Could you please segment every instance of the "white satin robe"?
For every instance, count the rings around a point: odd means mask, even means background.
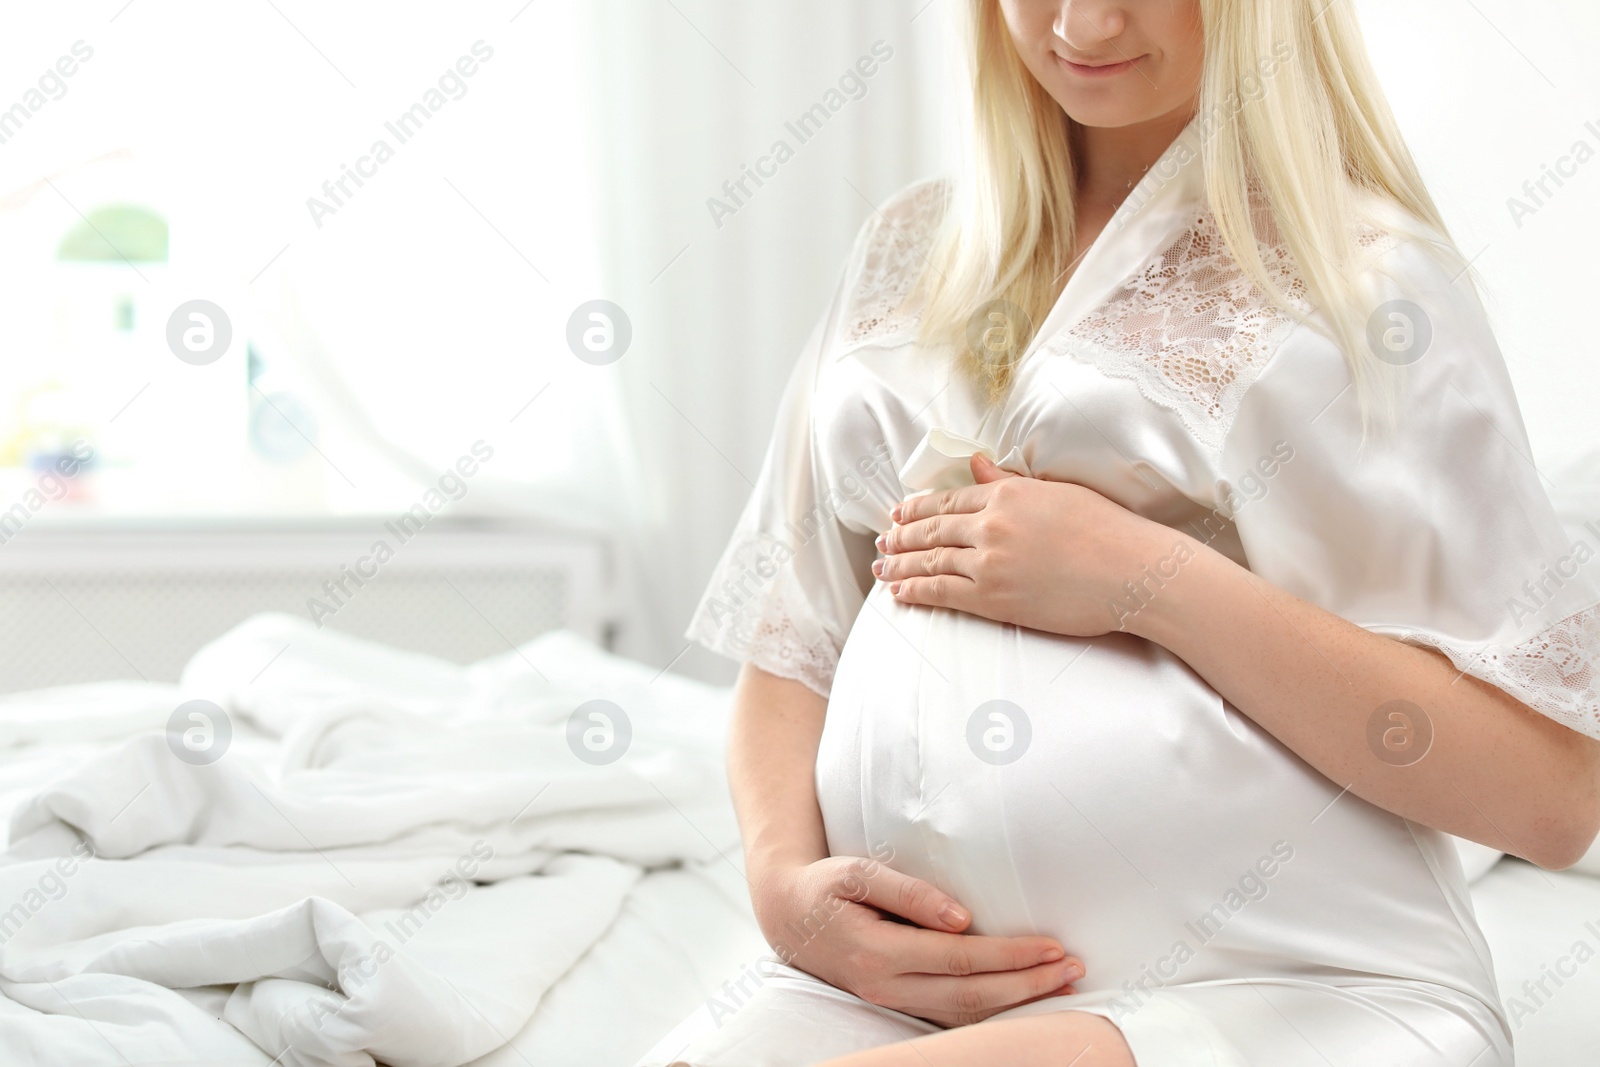
[[[1395,432],[1366,440],[1344,356],[1323,334],[1274,310],[1226,256],[1203,200],[1197,126],[1190,126],[1150,171],[1086,255],[1021,360],[1009,399],[987,411],[944,354],[919,348],[904,300],[940,211],[942,186],[920,183],[894,197],[861,231],[834,298],[793,371],[761,477],[687,633],[709,647],[807,684],[829,700],[815,778],[831,853],[874,857],[940,886],[972,909],[974,933],[1054,935],[1087,964],[1079,994],[1016,1008],[1006,1015],[1068,1009],[1100,1013],[1119,1025],[1141,1067],[1202,1065],[1503,1067],[1512,1062],[1511,1037],[1457,855],[1446,836],[1366,804],[1301,761],[1164,648],[1120,632],[1084,641],[894,601],[868,570],[892,506],[913,491],[962,481],[965,454],[981,446],[1010,470],[1083,483],[1133,511],[1199,537],[1276,585],[1376,632],[1443,650],[1463,671],[1497,685],[1568,726],[1600,737],[1597,592],[1557,562],[1571,554],[1540,484],[1505,365],[1469,281],[1453,279],[1415,242],[1372,231],[1374,302],[1412,300],[1429,336],[1383,334],[1404,321],[1378,314],[1374,336],[1403,367]],[[937,1029],[769,961],[744,971],[640,1063],[752,1067],[799,1065]],[[1374,709],[1373,757],[1404,762],[1426,748],[1426,711]],[[1182,561],[1158,561],[1120,610],[1135,610]],[[1291,294],[1302,291],[1282,250],[1265,249],[1268,264]]]

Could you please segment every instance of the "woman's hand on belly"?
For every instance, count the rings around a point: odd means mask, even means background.
[[[873,571],[899,602],[942,607],[1050,633],[1087,638],[1122,629],[1141,601],[1130,585],[1149,578],[1152,570],[1169,580],[1192,555],[1191,539],[1130,511],[1092,489],[1078,484],[1020,476],[1000,469],[980,454],[970,462],[978,484],[909,498],[891,512],[897,525],[877,540],[886,558],[873,563]]]
[[[768,940],[782,960],[874,1004],[949,1026],[969,1024],[1028,1001],[1075,992],[1070,984],[1084,976],[1081,961],[1065,955],[1060,942],[1044,936],[994,937],[961,933],[972,921],[968,912],[934,886],[868,859],[832,857],[806,865],[770,871],[751,889],[757,917]]]

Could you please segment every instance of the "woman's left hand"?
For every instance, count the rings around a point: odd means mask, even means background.
[[[943,607],[1057,634],[1088,638],[1116,630],[1132,630],[1135,620],[1201,547],[1193,538],[1131,512],[1083,485],[1021,476],[1002,470],[979,454],[970,463],[977,485],[905,499],[891,514],[897,525],[877,540],[886,557],[873,563],[873,570],[899,602]]]

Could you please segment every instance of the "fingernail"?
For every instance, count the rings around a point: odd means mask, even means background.
[[[1081,964],[1074,963],[1068,966],[1064,973],[1064,981],[1069,984],[1078,980],[1084,977],[1085,971]]]
[[[1059,948],[1052,947],[1045,950],[1041,956],[1041,962],[1048,963],[1057,961],[1064,958],[1065,954],[1063,950]]]
[[[947,925],[960,926],[966,921],[966,915],[959,907],[947,902],[938,913],[938,918]]]
[[[880,534],[875,541],[875,545],[878,550],[882,552],[887,550],[887,542],[886,535]]]
[[[879,559],[874,561],[871,565],[872,574],[877,577],[881,577],[883,569],[883,560]]]
[[[892,520],[897,523],[900,521],[902,514],[902,505],[897,504],[891,509],[890,516]]]
[[[890,584],[889,589],[892,596],[898,596],[902,583],[897,581]]]

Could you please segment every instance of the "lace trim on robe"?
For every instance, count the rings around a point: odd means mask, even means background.
[[[862,264],[851,293],[842,340],[846,346],[913,334],[920,315],[903,307],[927,261],[939,223],[943,217],[948,189],[946,181],[936,179],[920,182],[899,193],[882,207],[877,224],[868,237]]]
[[[1229,254],[1211,213],[1202,207],[1177,240],[1116,289],[1105,301],[1044,348],[1069,351],[1109,376],[1133,382],[1147,400],[1178,415],[1191,434],[1213,449],[1219,449],[1245,394],[1275,352],[1283,330],[1295,321],[1268,298]],[[1310,312],[1309,296],[1286,247],[1263,243],[1260,252],[1269,277],[1299,311]]]
[[[1600,604],[1561,620],[1537,635],[1513,646],[1495,646],[1466,651],[1424,633],[1405,634],[1404,641],[1431,646],[1445,654],[1457,668],[1506,692],[1538,712],[1588,736],[1600,738]]]
[[[780,677],[799,681],[823,697],[828,696],[841,647],[818,622],[787,561],[793,556],[782,543],[754,532],[736,536],[714,571],[709,588],[697,608],[684,636],[736,661],[747,662]]]
[[[1191,433],[1213,448],[1220,448],[1245,393],[1274,354],[1283,330],[1296,322],[1250,280],[1229,253],[1209,209],[1201,205],[1181,235],[1074,326],[1043,346],[1041,350],[1070,350],[1111,377],[1134,382],[1145,399],[1179,415]],[[937,179],[915,184],[886,203],[870,236],[847,310],[842,340],[845,346],[914,336],[919,310],[903,306],[924,266],[948,199],[948,181]],[[1267,275],[1298,312],[1310,313],[1309,294],[1267,212],[1254,218]],[[1376,256],[1398,244],[1394,235],[1363,223],[1355,232],[1356,243]]]

